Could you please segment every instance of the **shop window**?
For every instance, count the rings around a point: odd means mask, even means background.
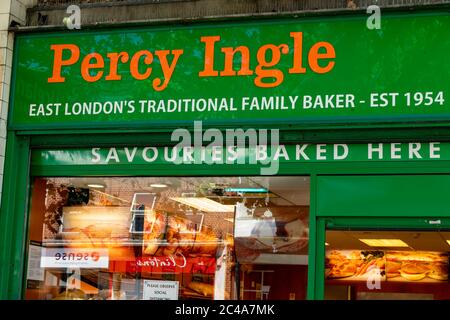
[[[436,231],[396,230],[328,230],[326,235],[325,294],[325,299],[339,300],[450,300],[450,286],[448,274],[450,233],[443,230]]]
[[[31,299],[149,300],[202,299],[304,299],[306,295],[309,227],[309,177],[175,177],[34,178],[30,212],[27,275],[25,297]]]

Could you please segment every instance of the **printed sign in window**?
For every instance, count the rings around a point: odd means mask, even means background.
[[[28,258],[27,279],[29,280],[44,281],[44,270],[42,270],[40,266],[40,262],[42,251],[41,247],[37,245],[30,245],[29,247]]]
[[[172,281],[150,280],[143,280],[143,300],[178,300],[179,288],[179,281]]]
[[[104,249],[71,248],[44,248],[41,258],[41,268],[108,268],[109,261],[108,250]]]

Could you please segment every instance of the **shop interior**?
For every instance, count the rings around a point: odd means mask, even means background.
[[[337,300],[433,300],[450,299],[450,285],[448,277],[448,272],[450,241],[450,231],[433,231],[373,230],[328,230],[326,234],[325,281],[325,299]]]
[[[181,299],[290,299],[306,299],[309,227],[309,177],[281,177],[143,177],[35,178],[33,182],[29,224],[27,277],[25,299],[158,300]]]

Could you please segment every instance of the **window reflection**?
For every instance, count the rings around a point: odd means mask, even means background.
[[[107,177],[101,178],[38,178],[34,180],[30,218],[26,299],[96,299],[101,300],[156,299],[302,299],[306,290],[306,280],[309,213],[309,179],[305,177],[199,177],[193,178]],[[290,288],[277,288],[281,282],[286,283],[287,274],[297,286]]]

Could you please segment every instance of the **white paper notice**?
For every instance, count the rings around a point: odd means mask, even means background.
[[[172,281],[150,280],[143,280],[143,300],[178,300],[179,288],[179,281]]]
[[[31,280],[44,281],[44,271],[41,267],[40,264],[42,248],[40,246],[34,245],[30,245],[29,248],[28,256],[28,260],[27,279]]]

